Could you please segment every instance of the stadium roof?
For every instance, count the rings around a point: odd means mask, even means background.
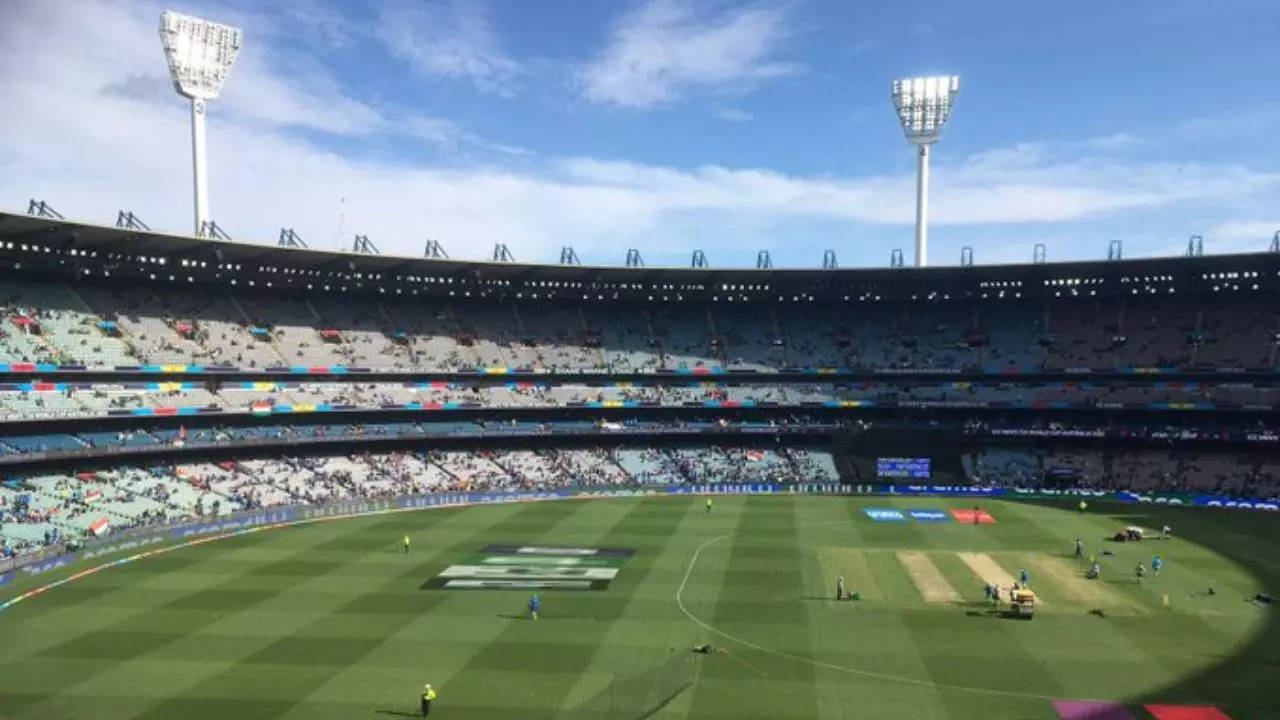
[[[1032,294],[1035,288],[1060,287],[1058,280],[1114,278],[1113,292],[1122,278],[1157,277],[1171,286],[1200,285],[1206,276],[1248,272],[1250,283],[1280,289],[1280,254],[1267,252],[1059,263],[881,268],[673,268],[510,263],[341,252],[211,239],[99,225],[22,214],[0,213],[0,258],[22,262],[33,269],[51,255],[72,257],[80,264],[102,263],[108,256],[120,264],[137,257],[164,258],[171,268],[185,260],[240,267],[246,274],[259,267],[288,268],[330,275],[393,278],[408,276],[454,277],[471,284],[502,280],[514,287],[540,281],[576,282],[587,286],[666,283],[698,293],[728,286],[756,290],[765,285],[768,292],[796,291],[857,292],[858,288],[876,288],[893,295],[952,289],[1019,287]]]

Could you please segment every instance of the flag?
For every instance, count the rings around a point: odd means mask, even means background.
[[[110,528],[110,520],[104,516],[93,522],[89,529],[96,535],[100,537],[108,532]]]
[[[262,402],[256,402],[251,405],[252,414],[257,415],[270,415],[272,411],[272,406],[270,403]]]
[[[97,490],[93,490],[85,494],[83,499],[85,503],[90,504],[95,503],[102,499],[103,493]]]
[[[758,462],[765,459],[765,455],[763,451],[757,450],[746,450],[745,455],[746,459],[751,462]]]

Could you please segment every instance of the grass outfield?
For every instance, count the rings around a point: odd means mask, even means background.
[[[0,718],[125,720],[331,719],[415,717],[421,683],[430,681],[439,691],[432,718],[550,718],[615,691],[620,706],[598,718],[941,718],[967,720],[1058,718],[1052,699],[1117,700],[1129,705],[1134,718],[1150,718],[1142,703],[1210,704],[1234,719],[1280,717],[1280,639],[1270,611],[1242,600],[1260,589],[1280,590],[1280,518],[1256,513],[1112,505],[1081,514],[1044,504],[982,502],[998,521],[992,525],[871,521],[865,507],[964,508],[972,500],[723,496],[708,516],[701,498],[659,498],[511,504],[391,514],[261,532],[185,548],[85,577],[0,611]],[[635,549],[606,590],[544,592],[541,620],[524,619],[528,591],[423,589],[441,570],[501,543]],[[1028,571],[1045,604],[1030,622],[995,617],[982,602],[981,573]],[[1120,545],[1101,540],[1127,523],[1155,527],[1173,525],[1176,539]],[[1087,554],[1113,548],[1101,581],[1084,581],[1070,551],[1074,537],[1085,537]],[[1131,568],[1157,553],[1166,560],[1162,574],[1135,585]],[[74,566],[3,587],[3,599],[74,571]],[[831,599],[838,575],[864,599],[837,603]],[[693,660],[688,648],[703,641],[729,650]],[[648,692],[620,691],[617,679],[638,678]],[[408,556],[399,545],[404,533],[414,540]]]

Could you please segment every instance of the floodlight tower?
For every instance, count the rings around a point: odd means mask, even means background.
[[[907,140],[918,147],[917,197],[915,243],[915,267],[927,266],[927,233],[929,166],[930,146],[940,139],[941,131],[951,112],[960,85],[958,76],[935,76],[893,80],[891,93],[893,102]]]
[[[191,102],[191,111],[195,228],[196,236],[204,236],[210,221],[208,207],[205,130],[205,113],[207,101],[217,98],[240,49],[243,32],[239,29],[171,11],[164,11],[161,16],[160,33],[169,69],[176,91]]]

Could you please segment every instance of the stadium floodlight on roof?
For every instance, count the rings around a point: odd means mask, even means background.
[[[177,93],[191,100],[193,174],[195,213],[194,224],[196,236],[202,235],[210,222],[208,208],[205,130],[205,106],[207,101],[217,98],[240,50],[242,33],[239,29],[171,11],[164,11],[161,16],[160,33],[171,76]]]
[[[892,84],[892,99],[907,140],[918,147],[917,197],[915,247],[915,266],[920,267],[927,265],[927,235],[929,147],[940,139],[942,129],[949,117],[959,88],[959,78],[955,76],[934,76],[895,80]]]

